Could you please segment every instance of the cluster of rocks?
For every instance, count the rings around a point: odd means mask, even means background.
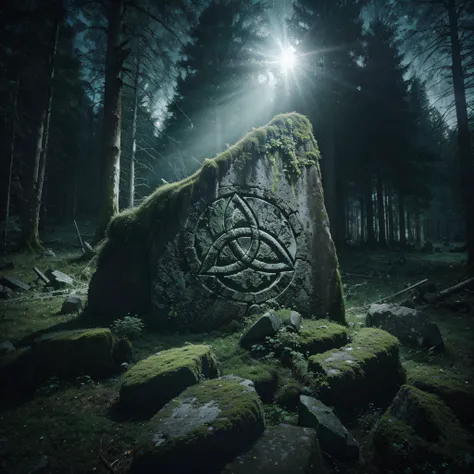
[[[127,339],[117,339],[108,328],[85,329],[49,332],[35,339],[30,346],[16,348],[6,340],[0,344],[0,386],[2,386],[2,395],[7,397],[15,394],[20,390],[28,390],[33,389],[52,376],[68,378],[84,375],[99,377],[109,374],[118,369],[122,363],[131,361],[132,355],[132,346]]]

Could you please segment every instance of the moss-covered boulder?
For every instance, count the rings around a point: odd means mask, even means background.
[[[134,451],[131,473],[145,474],[158,472],[188,474],[208,474],[217,473],[231,460],[253,444],[264,431],[264,415],[260,400],[251,382],[235,377],[228,377],[205,381],[186,390],[178,397],[170,402],[147,423]]]
[[[304,391],[304,385],[296,381],[290,381],[290,382],[283,384],[277,391],[275,395],[275,402],[282,407],[288,410],[292,411],[296,411],[298,408],[300,397]]]
[[[183,347],[170,349],[149,357],[139,362],[124,374],[120,390],[120,404],[126,408],[141,412],[153,413],[190,386],[196,384],[203,378],[214,378],[218,376],[218,371],[215,358],[210,345],[188,345]]]
[[[253,344],[265,341],[266,337],[274,336],[278,332],[281,327],[281,319],[274,311],[268,311],[254,322],[254,323],[245,330],[240,339],[240,343],[242,347],[249,347]]]
[[[474,424],[474,386],[472,380],[437,366],[427,365],[421,365],[412,363],[407,368],[407,383],[426,392],[432,393],[438,396],[456,415],[461,422],[468,426]]]
[[[74,376],[82,374],[93,376],[105,375],[113,369],[113,351],[115,340],[110,330],[106,328],[95,328],[93,329],[86,329],[49,332],[36,339],[32,346],[32,361],[36,369],[45,377],[52,375],[63,377]]]
[[[328,318],[343,323],[345,319],[341,284],[335,250],[330,234],[328,217],[325,210],[319,161],[319,152],[308,119],[294,113],[275,117],[267,126],[252,131],[240,141],[213,159],[206,160],[196,173],[182,181],[160,187],[137,208],[125,211],[112,220],[98,259],[98,269],[91,279],[86,316],[111,320],[126,314],[151,314],[150,322],[159,327],[206,330],[265,311],[269,308],[291,307],[306,317]]]
[[[300,352],[306,355],[313,355],[344,346],[348,342],[347,327],[334,323],[326,319],[312,320],[314,319],[305,319],[302,323],[301,328],[299,333],[282,330],[277,337],[279,350],[286,348]]]
[[[239,456],[225,467],[221,474],[323,474],[327,471],[324,466],[316,432],[309,428],[305,428],[284,424],[268,428],[250,450]]]
[[[387,473],[400,474],[408,472],[431,473],[465,473],[472,472],[474,451],[472,438],[461,426],[453,412],[436,396],[422,391],[408,385],[403,385],[389,408],[379,422],[375,430],[373,438],[375,461]]]
[[[252,364],[243,364],[237,367],[231,367],[226,372],[240,377],[244,379],[250,380],[253,382],[255,389],[264,403],[271,403],[278,386],[279,379],[278,376],[278,372],[275,366],[270,364],[256,362]]]
[[[393,396],[401,384],[405,383],[406,375],[399,358],[399,343],[396,338],[383,330],[368,328],[364,328],[355,335],[351,343],[341,348],[314,355],[309,358],[308,369],[314,373],[318,379],[319,398],[325,403],[343,410],[355,408],[368,402]]]

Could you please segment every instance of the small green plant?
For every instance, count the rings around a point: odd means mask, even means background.
[[[144,328],[144,323],[140,318],[132,316],[126,316],[122,319],[118,319],[113,322],[111,326],[112,331],[119,336],[124,336],[130,339],[140,336]]]

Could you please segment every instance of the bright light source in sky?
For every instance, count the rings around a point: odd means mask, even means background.
[[[280,56],[280,64],[283,71],[285,72],[291,69],[295,66],[296,60],[295,50],[291,45],[290,47],[284,48],[281,53]]]

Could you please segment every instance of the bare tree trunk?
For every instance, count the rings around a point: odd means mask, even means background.
[[[455,0],[449,0],[447,3],[451,44],[452,69],[455,103],[458,131],[458,142],[461,164],[461,182],[463,187],[465,208],[468,255],[468,263],[474,265],[474,193],[472,183],[474,177],[472,167],[470,153],[470,135],[467,108],[466,93],[462,63],[462,55],[459,37],[458,19]]]
[[[138,86],[140,70],[140,56],[137,50],[136,67],[134,82],[134,101],[133,106],[132,129],[132,149],[130,161],[129,184],[129,207],[134,207],[135,189],[135,166],[136,144],[137,121],[138,103]]]
[[[388,237],[389,241],[392,246],[395,239],[394,236],[394,215],[393,210],[392,193],[392,189],[390,185],[388,188],[387,194],[388,200]]]
[[[400,241],[400,245],[405,247],[406,243],[406,232],[405,209],[405,204],[403,192],[399,191],[399,223]]]
[[[386,246],[385,219],[384,201],[383,186],[383,182],[380,176],[377,180],[377,196],[378,212],[379,234],[378,232],[379,240],[379,244],[382,246]]]
[[[369,180],[364,201],[365,201],[366,207],[367,232],[367,241],[370,245],[374,245],[376,241],[375,237],[374,226],[374,209],[372,195],[372,186],[370,180]]]
[[[54,86],[55,62],[60,25],[63,15],[62,6],[62,2],[58,2],[56,6],[55,16],[53,26],[51,48],[48,59],[48,78],[45,105],[41,113],[37,128],[37,143],[35,156],[33,166],[29,194],[26,211],[22,223],[22,239],[21,246],[32,249],[43,249],[39,239],[39,224],[43,190],[45,178],[47,152]]]
[[[101,188],[102,193],[98,226],[96,230],[95,241],[100,241],[105,237],[107,226],[114,215],[118,212],[119,204],[119,192],[121,141],[121,96],[123,83],[121,77],[122,65],[125,58],[122,41],[123,0],[108,0],[108,21],[104,103],[102,147],[103,146],[101,178],[102,179]]]
[[[366,215],[365,211],[366,211],[364,198],[363,193],[361,193],[360,200],[360,238],[361,242],[365,242],[366,240]]]
[[[10,200],[14,158],[15,156],[15,144],[17,125],[17,110],[19,91],[20,83],[19,79],[19,75],[17,74],[15,85],[15,89],[13,98],[12,111],[12,130],[10,144],[10,152],[9,171],[7,189],[7,194],[5,214],[5,225],[3,239],[3,245],[6,249],[8,237],[8,228],[10,213]]]

